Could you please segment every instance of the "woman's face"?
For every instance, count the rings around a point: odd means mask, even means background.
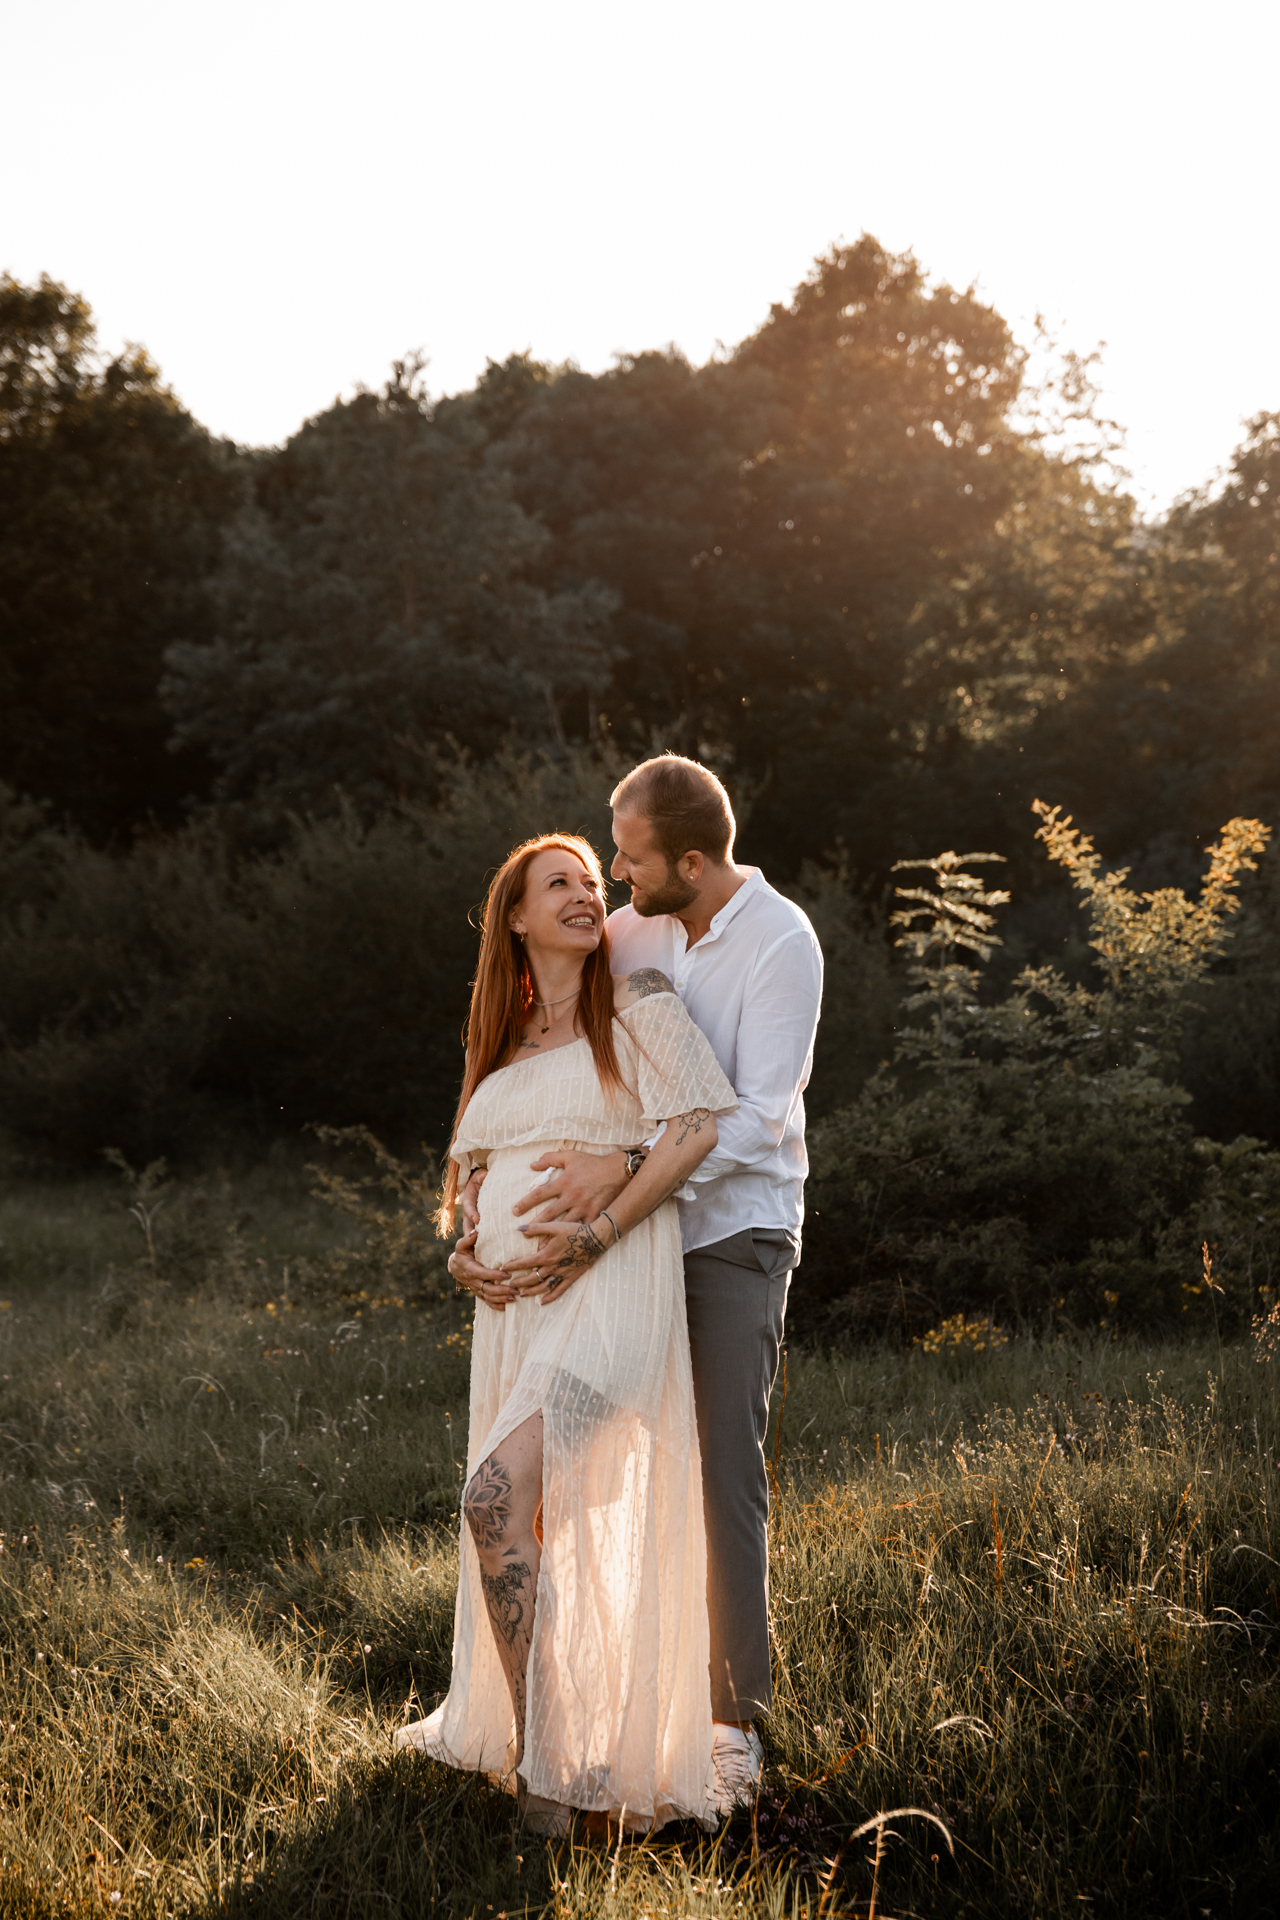
[[[541,952],[549,955],[589,955],[600,943],[606,913],[597,877],[576,855],[564,849],[550,848],[533,857],[527,870],[525,893],[512,918],[512,930],[524,936],[526,949],[531,955]]]

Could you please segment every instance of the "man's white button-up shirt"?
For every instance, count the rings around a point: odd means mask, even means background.
[[[642,918],[630,905],[613,912],[607,924],[612,972],[623,975],[652,966],[669,976],[741,1101],[737,1111],[718,1116],[719,1143],[694,1173],[679,1202],[684,1250],[690,1252],[749,1228],[783,1228],[798,1236],[803,1215],[803,1185],[808,1169],[803,1092],[811,1073],[814,1037],[821,1004],[823,965],[819,944],[805,913],[766,883],[759,869],[748,869],[749,877],[713,919],[709,931],[690,948],[682,922],[670,914]]]

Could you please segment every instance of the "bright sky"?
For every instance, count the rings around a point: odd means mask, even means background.
[[[1225,463],[1249,413],[1280,408],[1280,151],[1270,97],[1280,70],[1280,8],[1274,0],[916,0],[896,5],[855,0],[524,0],[72,0],[17,9],[6,19],[0,145],[0,267],[28,281],[44,270],[89,296],[105,343],[144,342],[186,404],[213,429],[250,443],[276,442],[355,383],[380,384],[394,355],[423,346],[433,391],[455,391],[513,349],[601,370],[615,353],[675,342],[696,361],[749,332],[831,241],[867,230],[960,288],[973,281],[1027,339],[1037,310],[1079,351],[1105,340],[1105,402],[1128,431],[1127,459],[1143,504],[1160,506]]]

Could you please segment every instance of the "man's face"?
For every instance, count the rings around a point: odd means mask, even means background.
[[[672,864],[655,842],[650,819],[634,812],[615,812],[613,818],[613,839],[618,850],[610,869],[611,877],[631,886],[631,905],[643,917],[679,913],[696,901],[699,889],[679,870],[682,863]]]

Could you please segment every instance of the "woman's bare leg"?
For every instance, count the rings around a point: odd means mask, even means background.
[[[511,1694],[516,1728],[516,1766],[523,1759],[526,1711],[526,1679],[533,1627],[541,1547],[540,1511],[542,1498],[543,1420],[540,1413],[524,1422],[475,1470],[463,1495],[463,1512],[479,1558],[482,1588],[496,1644]]]

